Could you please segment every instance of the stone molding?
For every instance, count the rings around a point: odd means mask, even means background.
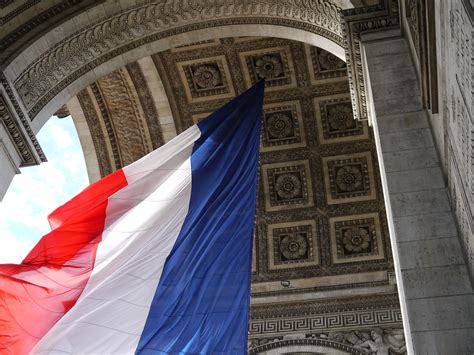
[[[366,81],[364,76],[361,49],[361,35],[365,33],[391,29],[397,29],[400,27],[399,10],[399,0],[382,0],[379,5],[366,8],[356,8],[343,11],[344,17],[344,29],[346,40],[346,59],[354,116],[357,120],[368,120],[368,115]]]
[[[277,3],[269,0],[244,0],[237,3],[231,0],[202,0],[190,1],[178,0],[171,3],[162,2],[143,5],[120,11],[91,26],[78,30],[75,34],[60,42],[37,58],[16,78],[13,85],[25,107],[31,120],[58,94],[78,78],[116,56],[148,43],[171,36],[200,29],[225,25],[246,24],[270,24],[296,28],[320,35],[342,46],[347,45],[346,55],[354,116],[357,119],[367,119],[367,105],[365,81],[363,74],[360,47],[360,35],[364,32],[388,28],[399,28],[398,0],[385,0],[376,6],[346,10],[342,13],[338,7],[324,0],[310,1],[284,0]],[[2,73],[0,78],[27,134],[41,161],[46,159],[6,79]],[[21,31],[15,31],[15,36],[23,35],[32,30],[34,23],[30,21],[23,26]],[[6,50],[12,42],[7,38],[2,39],[0,46]],[[25,164],[37,164],[33,154],[33,160],[23,157]],[[341,18],[344,13],[344,24]]]
[[[357,310],[349,312],[339,312],[319,314],[303,315],[299,317],[292,318],[262,319],[250,319],[249,331],[251,336],[268,336],[285,333],[290,333],[313,332],[327,330],[339,330],[350,327],[352,328],[383,325],[390,326],[396,325],[400,326],[403,322],[400,308],[389,308],[387,309],[379,309]]]
[[[179,0],[170,4],[163,2],[138,6],[121,12],[93,25],[80,30],[41,55],[19,75],[14,84],[32,119],[58,93],[82,75],[110,59],[132,49],[162,38],[199,29],[224,25],[245,24],[272,24],[302,29],[322,36],[340,45],[344,44],[340,11],[335,5],[321,0],[311,1],[283,0],[277,3],[269,0],[244,0],[237,4],[232,0],[205,0],[189,1]]]
[[[368,353],[363,350],[356,349],[352,346],[342,344],[328,340],[322,339],[315,339],[307,338],[305,339],[289,339],[280,341],[276,341],[253,348],[249,350],[249,355],[254,355],[264,353],[269,350],[293,346],[321,346],[344,351],[350,354],[357,355],[365,355]],[[288,353],[291,354],[298,354],[296,353]]]
[[[21,158],[21,166],[35,165],[39,163],[36,152],[43,163],[46,161],[46,157],[42,151],[37,140],[24,116],[20,115],[20,120],[26,129],[28,136],[27,138],[19,124],[18,120],[14,115],[8,104],[8,99],[1,94],[0,95],[0,120],[9,134],[12,142]],[[4,77],[0,76],[0,81],[8,96],[10,88],[5,85]],[[22,111],[19,107],[15,107],[15,111],[20,112]],[[15,106],[16,101],[13,101],[13,106]]]

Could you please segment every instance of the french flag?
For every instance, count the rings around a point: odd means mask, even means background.
[[[168,143],[134,163],[98,181],[49,215],[52,231],[44,236],[21,263],[0,265],[0,354],[246,354],[247,347],[253,225],[255,216],[259,149],[264,83],[260,82],[201,122],[185,131]]]

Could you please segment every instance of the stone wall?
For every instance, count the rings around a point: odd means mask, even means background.
[[[421,84],[427,86],[427,91],[434,88],[438,99],[438,107],[430,107],[429,100],[424,102],[429,111],[429,117],[435,141],[441,160],[452,208],[455,214],[462,243],[470,268],[471,278],[474,273],[474,154],[473,59],[473,26],[474,12],[471,0],[404,0],[402,6],[403,28],[410,44],[412,56],[416,65]],[[432,37],[429,36],[428,10],[434,8],[435,24]],[[436,48],[435,55],[423,57],[422,48]],[[436,80],[430,80],[426,77],[430,66],[434,68],[432,73]]]
[[[419,355],[471,354],[474,349],[474,298],[467,266],[464,259],[459,236],[454,220],[443,175],[441,162],[436,151],[433,131],[430,127],[427,110],[423,109],[423,95],[419,88],[406,39],[393,36],[374,39],[364,38],[364,48],[373,98],[374,117],[373,124],[376,139],[387,213],[390,222],[389,226],[408,353]]]

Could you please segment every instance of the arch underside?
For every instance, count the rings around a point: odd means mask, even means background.
[[[321,339],[337,335],[339,344],[346,347],[370,341],[370,329],[380,328],[385,337],[403,327],[394,276],[393,264],[373,134],[366,121],[356,121],[353,117],[366,118],[364,96],[356,94],[354,87],[363,86],[360,68],[350,58],[361,58],[356,46],[346,47],[346,35],[360,32],[363,26],[346,26],[347,33],[343,31],[341,10],[330,1],[256,0],[232,1],[201,0],[147,3],[105,1],[95,5],[83,0],[86,11],[79,11],[65,18],[55,31],[48,31],[18,50],[13,60],[2,63],[1,94],[10,103],[9,110],[17,115],[17,125],[10,132],[25,130],[19,137],[33,146],[23,155],[23,162],[31,164],[44,158],[34,135],[57,109],[66,103],[79,132],[91,182],[138,159],[203,118],[264,76],[267,80],[257,220],[255,236],[249,348],[288,340],[295,336]],[[396,11],[396,0],[374,1],[372,28],[394,24],[385,18]],[[7,36],[3,43],[14,43],[14,36]],[[64,3],[54,0],[59,9]],[[348,67],[342,60],[348,58]]]
[[[234,37],[200,41],[154,54],[131,63],[103,77],[81,91],[68,105],[78,128],[77,117],[81,117],[90,129],[81,136],[82,143],[88,140],[95,152],[95,161],[89,161],[89,169],[99,166],[92,178],[98,178],[134,161],[200,120],[265,76],[267,81],[264,110],[264,131],[262,135],[261,168],[254,252],[250,344],[264,344],[282,340],[293,334],[317,337],[343,332],[347,338],[360,343],[368,339],[351,334],[356,330],[368,332],[371,328],[380,327],[385,332],[403,328],[396,288],[393,282],[393,265],[373,135],[366,122],[354,120],[345,63],[325,49],[286,39],[265,37]],[[285,183],[294,187],[285,189]]]

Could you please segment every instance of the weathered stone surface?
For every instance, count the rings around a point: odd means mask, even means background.
[[[384,84],[377,85],[373,85],[372,89],[373,93],[373,97],[375,101],[382,100],[385,98],[389,97],[392,99],[397,98],[412,97],[417,95],[419,89],[419,85],[417,81],[411,78],[409,80],[396,83],[388,82]]]
[[[433,190],[428,190],[412,192],[398,193],[391,194],[390,197],[394,217],[410,216],[427,214],[448,211],[450,211],[446,189],[443,188]]]
[[[386,173],[428,168],[438,166],[439,166],[439,161],[436,150],[433,146],[428,148],[423,148],[394,151],[388,152],[384,154],[384,161],[385,169]]]
[[[393,133],[405,131],[414,130],[425,128],[429,128],[427,116],[424,112],[416,111],[414,112],[385,116],[379,115],[377,117],[378,128],[380,134]]]
[[[444,238],[435,238],[419,240],[415,241],[399,242],[400,262],[402,270],[409,269],[432,267],[436,266],[459,265],[464,265],[464,260],[458,238],[448,236]]]
[[[474,349],[474,339],[472,331],[474,324],[474,306],[472,289],[451,208],[431,130],[421,104],[421,97],[417,89],[406,80],[400,80],[395,69],[384,71],[383,61],[390,58],[382,55],[381,43],[373,42],[366,47],[368,58],[369,72],[374,89],[376,119],[380,135],[380,141],[389,197],[395,232],[391,237],[395,239],[396,249],[394,253],[402,278],[398,282],[400,288],[404,290],[401,303],[408,315],[407,329],[410,334],[409,344],[415,354],[467,354]],[[398,42],[406,42],[402,39],[387,40],[385,45],[393,48],[391,52],[397,59],[391,68],[399,68],[401,77],[413,69],[407,47]],[[397,91],[406,89],[410,95],[396,93],[387,87],[387,82],[396,82]],[[400,55],[396,56],[396,48],[400,49]],[[369,59],[373,51],[376,59]],[[396,100],[389,96],[400,95]]]
[[[456,324],[458,328],[474,328],[474,298],[470,295],[462,295],[458,296],[453,296],[448,299],[444,297],[427,298],[410,301],[409,308],[414,315],[411,325],[414,332],[418,331],[437,330],[449,330],[449,325]]]
[[[466,354],[470,355],[474,350],[474,346],[472,345],[474,342],[474,327],[470,328],[460,329],[448,329],[437,331],[422,331],[414,333],[414,347],[416,355],[431,355],[435,354],[444,355],[457,355]]]
[[[405,296],[407,300],[445,296],[462,295],[460,294],[470,295],[472,291],[468,274],[465,265],[458,265],[422,268],[403,270],[403,279],[405,287]],[[447,297],[445,307],[447,307],[455,301]]]
[[[430,147],[433,146],[433,141],[430,130],[426,128],[415,130],[410,130],[405,132],[401,132],[382,134],[380,136],[381,143],[383,152],[401,151],[411,149]]]
[[[457,236],[457,231],[451,211],[447,211],[445,212],[438,212],[430,214],[416,215],[394,218],[394,223],[398,242],[414,241],[433,238],[452,237]]]
[[[429,168],[419,169],[387,173],[387,179],[390,191],[394,193],[417,191],[432,189],[442,188],[445,186],[440,167],[431,167]]]

